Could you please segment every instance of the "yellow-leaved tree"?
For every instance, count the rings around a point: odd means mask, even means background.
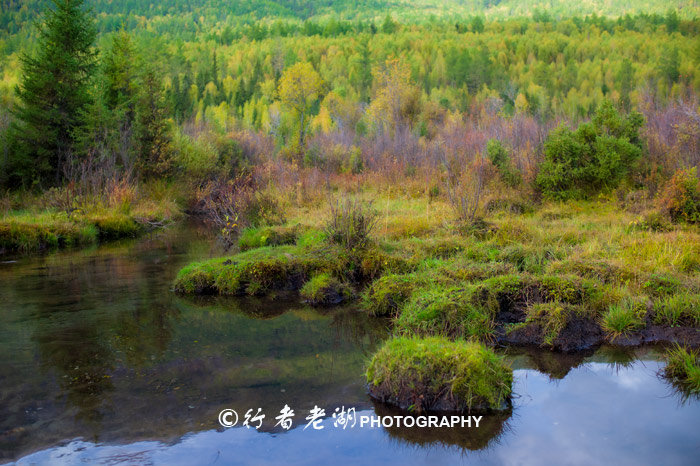
[[[393,131],[399,124],[406,124],[412,126],[417,116],[420,112],[421,100],[420,90],[412,83],[410,69],[407,64],[395,59],[389,59],[384,66],[375,70],[374,79],[376,87],[375,94],[367,110],[368,117],[376,129],[381,129],[385,131]]]
[[[321,77],[309,62],[300,62],[285,70],[280,79],[278,89],[278,93],[280,100],[284,106],[288,107],[296,116],[298,120],[299,132],[298,142],[299,146],[299,150],[303,150],[305,141],[307,127],[310,119],[309,114],[312,108],[323,92],[323,81]]]

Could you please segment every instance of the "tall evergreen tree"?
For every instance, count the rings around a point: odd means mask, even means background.
[[[83,8],[83,0],[53,0],[53,7],[47,10],[44,23],[39,26],[39,46],[35,56],[23,55],[22,60],[23,72],[21,82],[16,91],[19,101],[14,111],[18,121],[13,128],[15,147],[13,162],[15,181],[25,183],[32,181],[57,184],[62,180],[65,169],[70,162],[75,143],[75,130],[82,125],[86,109],[91,102],[90,85],[96,62],[96,53],[92,47],[96,34],[93,22]]]
[[[171,169],[170,148],[171,141],[165,100],[161,82],[155,69],[148,65],[140,80],[140,91],[136,107],[135,135],[138,152],[137,168],[142,176],[149,178],[168,175]]]

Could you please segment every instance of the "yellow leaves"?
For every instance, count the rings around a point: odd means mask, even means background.
[[[387,60],[383,68],[374,69],[374,78],[377,85],[375,96],[367,110],[368,117],[376,126],[391,127],[402,121],[412,121],[420,111],[420,101],[421,97],[420,90],[411,82],[411,72],[409,66],[405,63],[393,58],[393,60]]]
[[[519,93],[516,98],[514,104],[516,113],[526,113],[529,107],[529,104],[525,96],[521,93]]]
[[[306,113],[315,101],[319,98],[323,88],[323,80],[310,63],[306,62],[300,62],[284,71],[279,83],[278,92],[281,102],[300,113]]]

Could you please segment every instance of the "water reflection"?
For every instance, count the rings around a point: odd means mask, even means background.
[[[491,443],[497,443],[502,434],[508,430],[508,422],[513,412],[509,410],[505,412],[482,413],[478,427],[463,428],[459,427],[451,428],[427,427],[421,428],[417,427],[393,426],[385,429],[390,438],[395,439],[404,444],[413,446],[428,447],[442,446],[474,451],[488,448]],[[379,416],[406,416],[405,412],[378,402],[374,402],[375,413]]]
[[[554,384],[548,375],[529,369],[518,369],[515,373],[517,397],[511,418],[489,416],[483,432],[415,431],[378,428],[333,428],[332,419],[326,419],[321,431],[303,430],[303,423],[295,423],[295,428],[283,434],[270,434],[246,428],[234,428],[223,431],[207,430],[186,436],[174,444],[152,441],[121,445],[100,445],[83,441],[77,441],[27,457],[20,464],[73,464],[86,461],[109,464],[118,462],[178,465],[231,464],[258,465],[283,463],[287,465],[320,464],[391,464],[412,465],[457,464],[515,465],[564,464],[580,465],[603,464],[635,465],[642,464],[684,465],[696,463],[700,449],[700,433],[696,427],[700,414],[700,403],[680,406],[656,374],[662,364],[653,360],[637,361],[624,369],[593,361],[594,357],[572,370],[568,376]],[[357,414],[372,415],[375,410],[368,409]]]
[[[207,249],[189,231],[168,233],[139,243],[25,259],[0,267],[0,403],[0,459],[9,459],[77,436],[94,441],[132,441],[152,438],[172,441],[189,432],[215,428],[218,411],[227,406],[244,412],[251,407],[274,413],[286,403],[301,411],[317,404],[330,407],[347,403],[368,407],[361,376],[367,358],[387,333],[386,323],[366,316],[352,309],[316,310],[300,305],[297,298],[279,296],[276,300],[184,299],[170,293],[171,281],[181,265],[193,257],[207,256]],[[274,417],[268,416],[262,429],[273,430]]]
[[[633,350],[608,347],[594,352],[565,355],[534,349],[508,349],[506,353],[516,371],[515,399],[513,412],[487,415],[477,430],[422,429],[332,429],[311,433],[298,427],[288,432],[275,427],[275,417],[286,403],[296,411],[295,426],[302,425],[309,410],[317,404],[329,413],[341,405],[369,413],[388,414],[387,407],[373,405],[367,397],[362,375],[369,356],[387,335],[387,321],[372,319],[351,308],[316,310],[300,304],[296,297],[280,294],[274,300],[176,297],[170,290],[172,279],[184,262],[221,253],[211,250],[207,238],[190,229],[169,232],[140,241],[84,251],[64,252],[0,265],[0,460],[10,460],[38,451],[23,461],[54,464],[79,462],[197,464],[225,463],[261,464],[284,455],[288,464],[329,463],[390,463],[423,464],[473,462],[490,464],[561,462],[562,458],[575,464],[604,462],[681,464],[700,455],[699,400],[682,402],[656,374],[661,367],[654,349]],[[235,408],[240,414],[260,408],[266,415],[260,431],[234,428],[222,432],[216,418],[221,408]]]

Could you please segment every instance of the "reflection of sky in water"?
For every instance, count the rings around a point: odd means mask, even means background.
[[[190,435],[173,445],[151,442],[141,442],[120,446],[101,446],[77,441],[63,447],[36,453],[23,459],[20,463],[71,464],[84,461],[110,463],[151,462],[157,464],[289,464],[452,464],[456,463],[485,464],[639,464],[670,465],[697,464],[700,453],[700,403],[692,400],[683,406],[656,374],[660,366],[657,361],[638,361],[627,367],[591,362],[573,370],[562,380],[553,383],[547,376],[532,370],[516,370],[515,408],[504,434],[483,451],[464,451],[455,447],[434,446],[420,447],[392,437],[383,429],[357,428],[344,430],[333,428],[331,420],[325,420],[326,429],[319,431],[302,430],[300,426],[285,434],[271,434],[236,428],[222,432],[208,431]]]

